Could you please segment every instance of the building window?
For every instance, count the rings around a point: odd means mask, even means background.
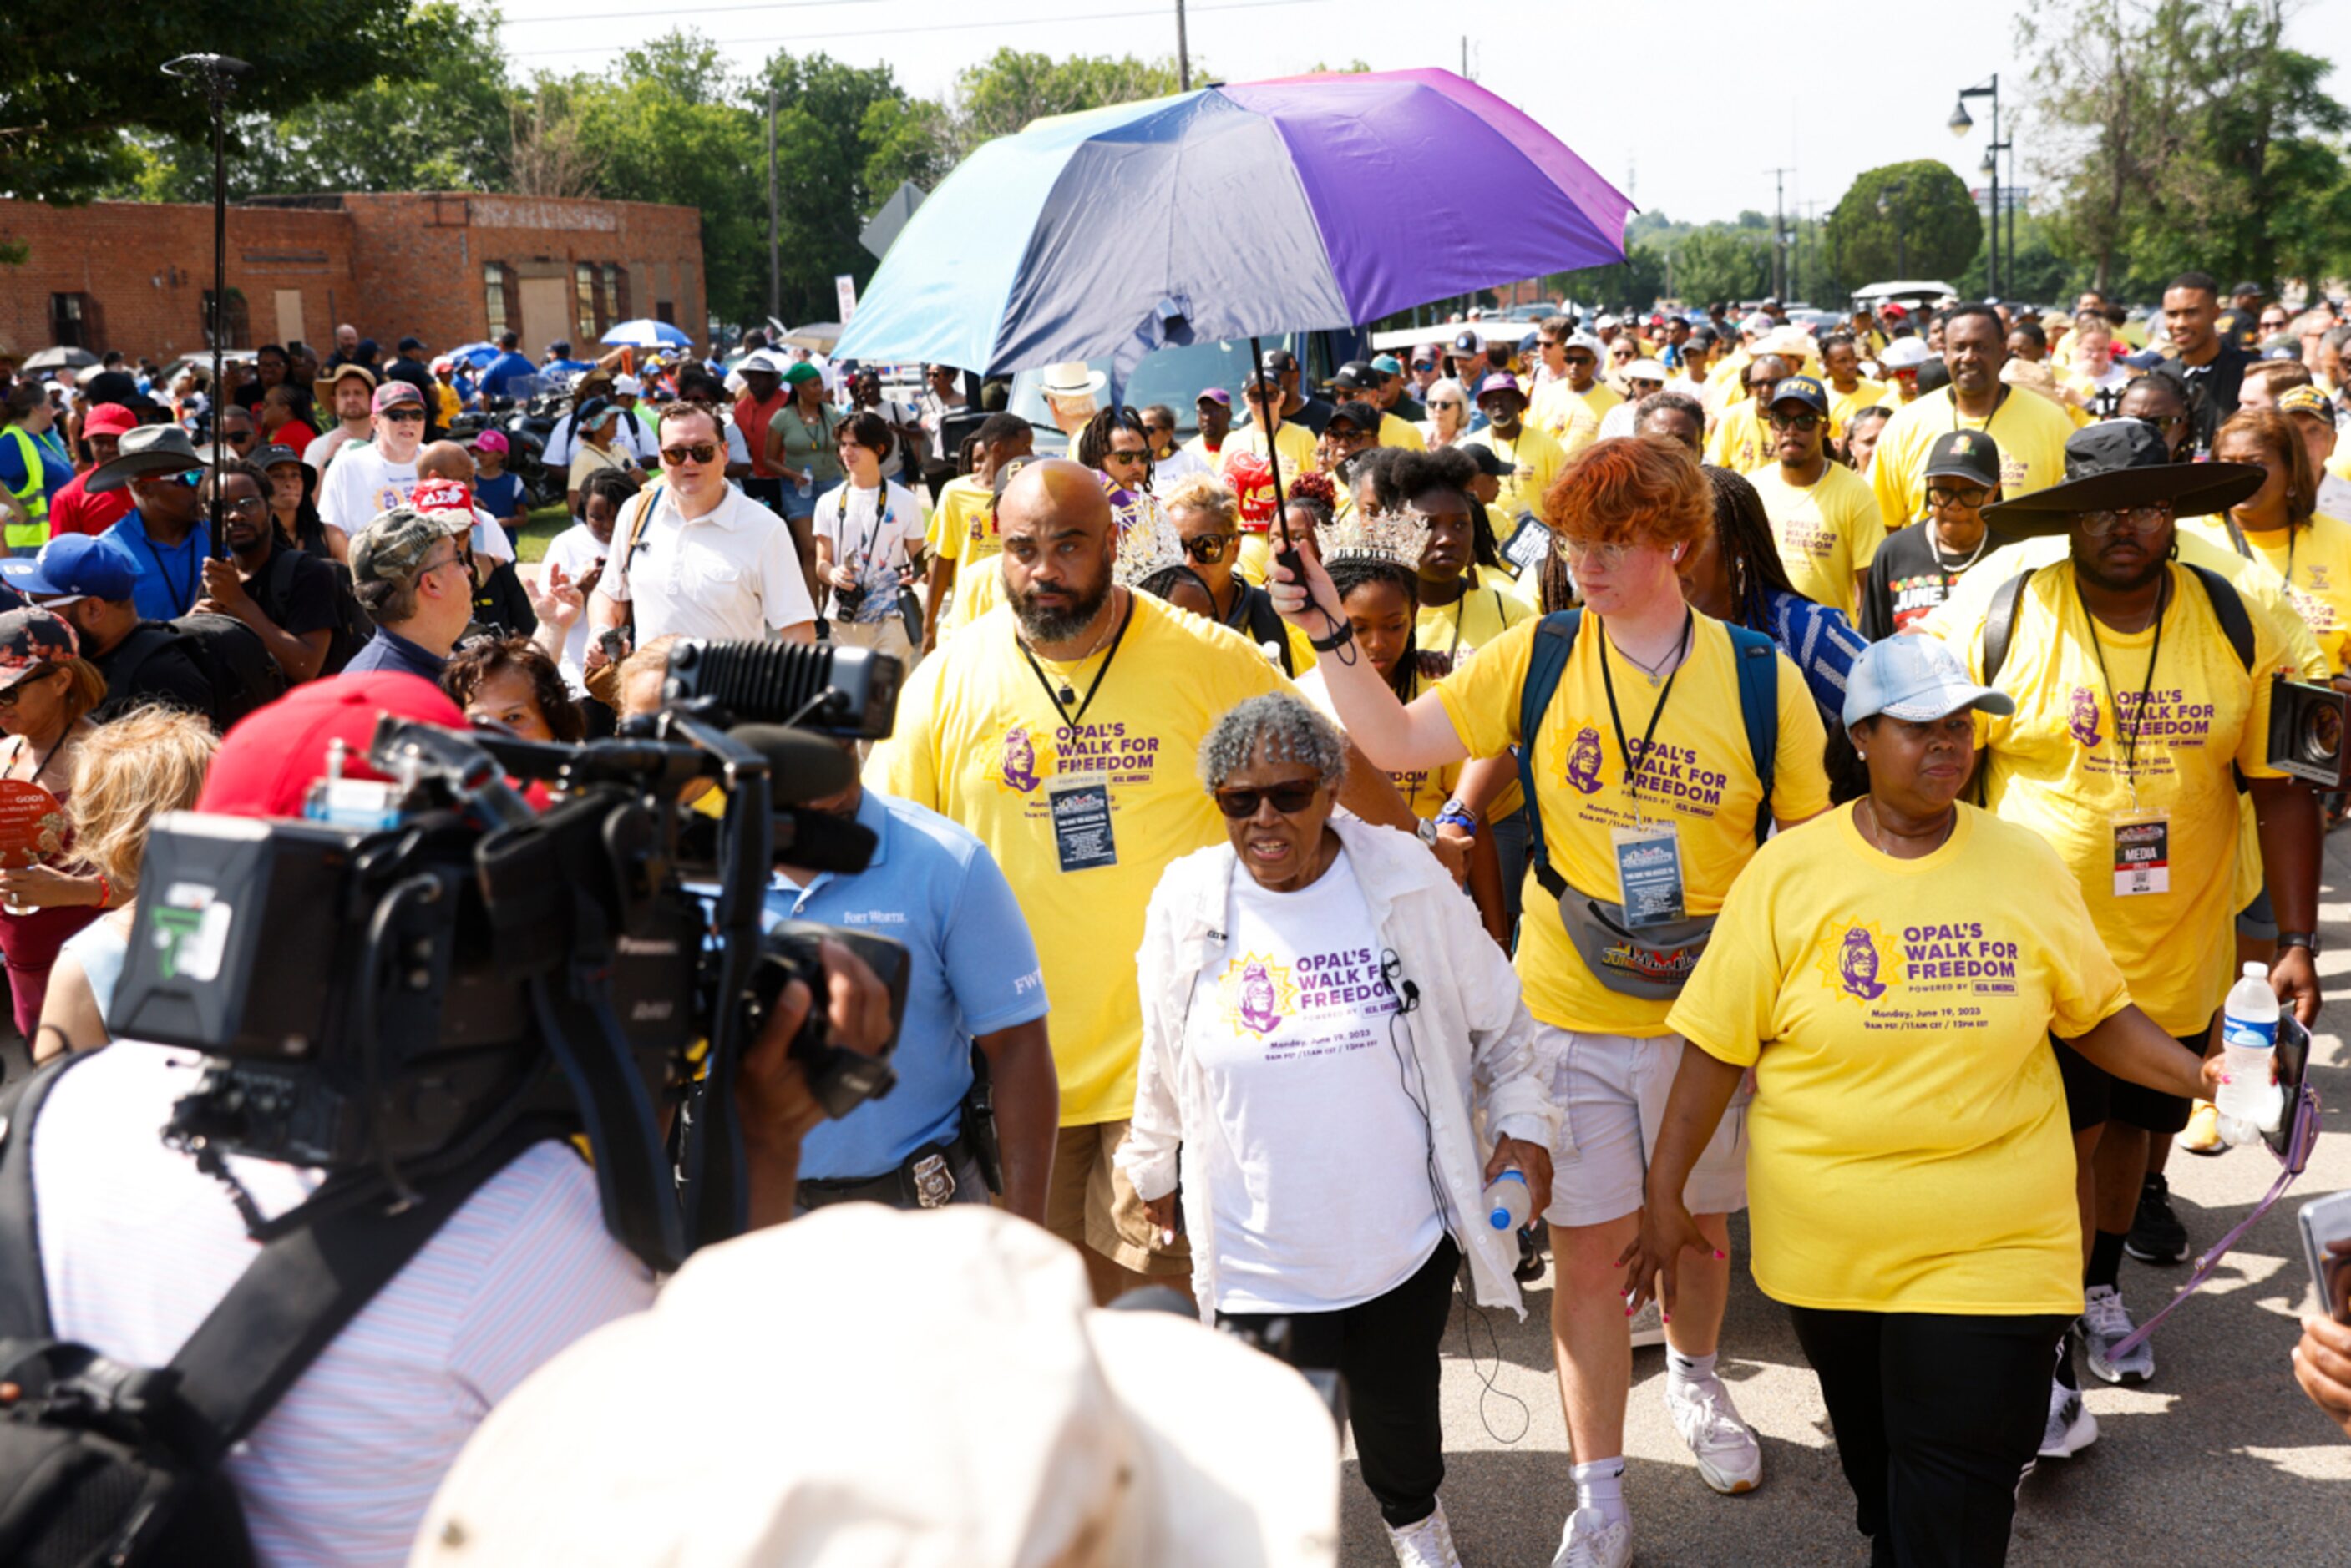
[[[506,268],[502,263],[486,263],[483,269],[483,278],[487,338],[494,341],[507,329],[513,318],[512,306],[507,287]]]
[[[231,288],[225,296],[225,308],[221,315],[221,341],[218,346],[224,348],[242,348],[252,347],[247,303],[241,290]],[[213,346],[214,295],[212,290],[206,289],[201,292],[204,315],[204,342],[208,348]]]
[[[593,344],[603,329],[598,323],[598,272],[592,264],[582,262],[575,265],[575,335],[580,341],[575,345],[575,352]]]
[[[675,325],[675,308],[673,300],[656,300],[654,311],[655,319],[669,325]]]
[[[94,327],[95,306],[89,295],[81,293],[53,293],[50,296],[50,341],[60,347],[90,348],[96,337]]]
[[[608,318],[605,324],[607,327],[633,317],[631,306],[629,277],[615,263],[606,263],[603,268]]]

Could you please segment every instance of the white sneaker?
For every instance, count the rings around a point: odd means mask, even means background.
[[[1695,1457],[1702,1477],[1711,1489],[1727,1495],[1751,1491],[1761,1480],[1761,1449],[1752,1430],[1740,1417],[1727,1388],[1715,1376],[1687,1383],[1669,1374],[1666,1383],[1666,1403],[1674,1423]]]
[[[2097,1422],[2079,1393],[2053,1380],[2047,1421],[2038,1456],[2046,1459],[2068,1459],[2096,1441],[2098,1435]]]
[[[1632,1538],[1628,1521],[1608,1522],[1605,1515],[1597,1508],[1584,1507],[1572,1511],[1565,1523],[1561,1545],[1551,1568],[1628,1568],[1632,1559]]]
[[[1428,1518],[1401,1530],[1392,1526],[1386,1528],[1390,1542],[1400,1568],[1463,1568],[1452,1540],[1441,1499]]]
[[[1653,1296],[1628,1323],[1632,1346],[1635,1349],[1658,1346],[1667,1343],[1660,1305]]]
[[[2143,1341],[2126,1354],[2117,1355],[2113,1347],[2137,1327],[2116,1286],[2098,1286],[2088,1289],[2080,1324],[2089,1368],[2094,1374],[2111,1384],[2145,1384],[2152,1378],[2156,1367],[2150,1341]]]

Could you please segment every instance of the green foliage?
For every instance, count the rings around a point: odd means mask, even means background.
[[[1838,276],[1850,286],[1902,277],[1954,279],[1965,270],[1982,243],[1984,223],[1966,185],[1946,164],[1925,159],[1864,171],[1840,200],[1826,223]]]
[[[305,0],[262,13],[227,0],[176,0],[165,5],[14,5],[0,11],[0,56],[9,61],[0,101],[0,195],[76,202],[139,176],[147,162],[131,136],[209,146],[209,108],[199,87],[159,76],[158,65],[183,54],[228,48],[253,66],[233,100],[243,113],[271,117],[292,114],[350,82],[366,82],[413,64],[411,0]]]
[[[1695,233],[1683,241],[1674,256],[1673,292],[1681,298],[1696,303],[1751,299],[1768,292],[1771,270],[1771,254],[1767,224],[1762,234],[1739,229],[1714,228]]]
[[[1174,94],[1179,90],[1176,64],[1171,57],[1142,61],[1134,57],[1078,57],[1057,61],[1043,54],[1026,53],[1008,47],[959,73],[948,116],[946,151],[950,166],[986,140],[1017,132],[1036,119]]]

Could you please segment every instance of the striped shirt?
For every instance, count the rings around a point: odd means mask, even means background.
[[[593,1174],[567,1146],[538,1145],[488,1180],[346,1327],[232,1454],[227,1465],[263,1564],[400,1564],[443,1474],[487,1411],[540,1364],[600,1324],[652,1304],[650,1273],[604,1231]],[[135,1366],[161,1366],[175,1354],[256,1253],[225,1189],[158,1138],[175,1101],[195,1087],[198,1057],[157,1046],[120,1043],[75,1065],[52,1090],[34,1127],[33,1168],[47,1295],[57,1334]],[[317,1188],[323,1173],[231,1156],[229,1164],[266,1215],[284,1212]]]
[[[1843,727],[1842,714],[1849,670],[1869,645],[1838,608],[1820,605],[1794,592],[1767,590],[1771,626],[1755,629],[1767,630],[1803,676],[1811,694],[1833,730]]]

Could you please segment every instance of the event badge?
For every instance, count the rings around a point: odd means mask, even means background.
[[[1107,774],[1068,774],[1054,780],[1049,787],[1049,806],[1061,868],[1064,873],[1111,867],[1117,863],[1112,816],[1111,787]]]
[[[2114,893],[2116,898],[2169,892],[2168,842],[2169,814],[2159,809],[2116,813],[2112,817],[2114,857]]]
[[[1550,526],[1530,514],[1521,514],[1517,526],[1500,552],[1522,581],[1528,573],[1537,570],[1551,552],[1552,537]]]
[[[62,851],[68,821],[63,805],[51,792],[26,780],[0,780],[0,866],[9,869],[28,868]],[[10,914],[26,915],[35,910],[11,905],[3,906]]]
[[[1651,827],[1611,828],[1611,841],[1616,861],[1625,926],[1634,929],[1677,922],[1686,919],[1684,882],[1677,832],[1671,824]]]

